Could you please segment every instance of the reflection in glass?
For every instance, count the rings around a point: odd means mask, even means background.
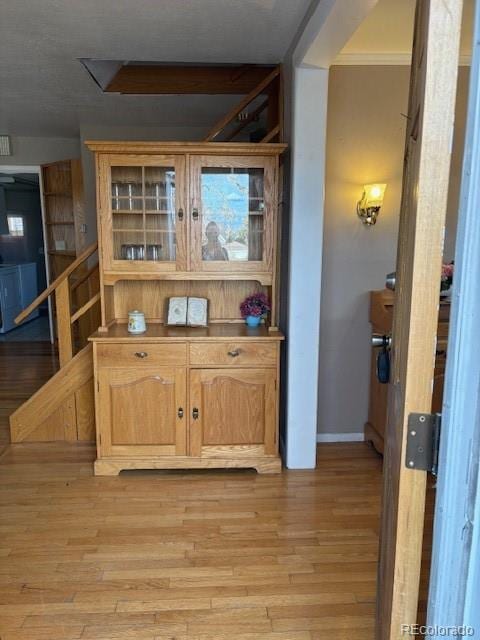
[[[202,259],[206,261],[261,261],[263,253],[264,205],[264,169],[218,168],[202,167],[201,184],[203,237],[202,242]]]
[[[202,247],[202,259],[215,261],[220,260],[230,260],[227,251],[224,246],[222,246],[219,236],[219,229],[217,223],[211,220],[206,226],[205,230],[206,242]]]

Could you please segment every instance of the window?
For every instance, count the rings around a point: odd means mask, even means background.
[[[7,215],[9,234],[12,236],[24,236],[24,220],[22,216],[12,215]]]

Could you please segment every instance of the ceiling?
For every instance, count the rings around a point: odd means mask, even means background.
[[[277,63],[283,59],[312,0],[16,0],[0,3],[0,132],[13,135],[77,137],[81,125],[158,126],[208,126],[236,101],[235,96],[123,96],[103,94],[77,59],[84,58],[174,62],[233,63]]]
[[[377,4],[350,39],[336,59],[335,64],[408,64],[411,54],[414,18],[416,0],[379,0]],[[471,50],[472,31],[474,7],[474,0],[464,0],[460,54],[463,62],[469,59]]]
[[[39,174],[6,172],[2,171],[0,174],[0,187],[8,191],[25,191],[38,190],[39,186]],[[14,181],[10,183],[2,181],[2,178],[13,179]]]

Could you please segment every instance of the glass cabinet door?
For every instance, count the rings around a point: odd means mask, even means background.
[[[171,163],[163,161],[150,165],[123,164],[123,160],[117,163],[113,159],[110,165],[109,204],[111,215],[111,249],[110,254],[112,269],[128,270],[133,268],[141,270],[166,270],[185,269],[183,194],[184,177],[183,172],[184,158],[172,158]]]
[[[191,230],[193,269],[203,271],[269,271],[272,267],[273,222],[273,196],[274,174],[273,165],[268,158],[230,158],[200,157],[193,159],[193,204]]]

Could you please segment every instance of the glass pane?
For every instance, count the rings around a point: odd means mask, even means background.
[[[145,167],[145,202],[146,218],[145,222],[146,234],[146,260],[159,261],[176,261],[176,241],[175,222],[176,218],[175,195],[175,171],[173,167]]]
[[[176,241],[175,226],[176,218],[175,195],[175,167],[112,167],[112,211],[114,242],[114,260],[136,260],[162,262],[176,260]]]
[[[201,175],[202,221],[202,260],[207,261],[261,261],[263,256],[264,206],[264,168],[219,168],[203,167]]]
[[[134,211],[142,213],[142,197],[143,193],[142,180],[142,167],[112,167],[112,210],[121,212],[125,211],[130,212]]]
[[[173,168],[145,167],[145,193],[147,209],[167,212],[175,210],[175,172]]]

